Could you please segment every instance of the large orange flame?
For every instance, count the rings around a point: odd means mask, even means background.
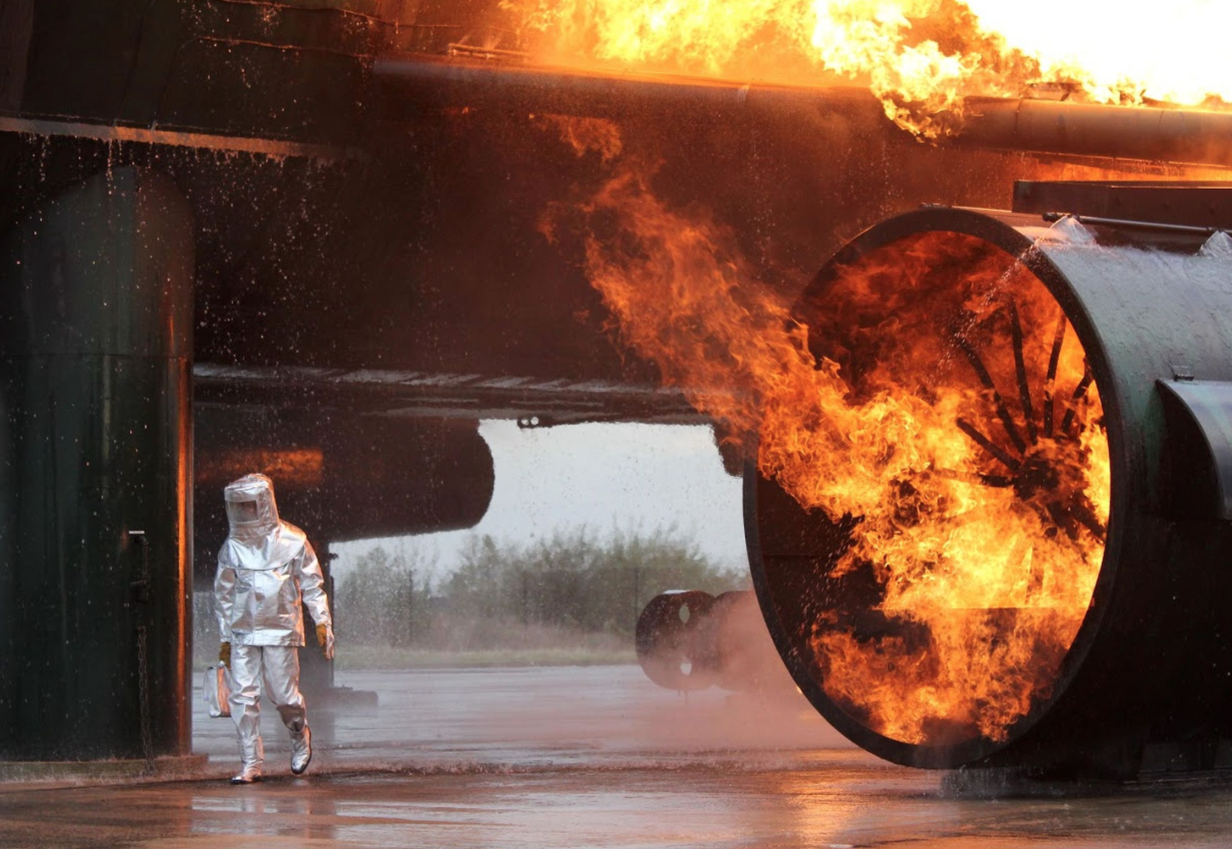
[[[1232,99],[1232,72],[1222,60],[1221,37],[1232,22],[1232,8],[1206,0],[1183,0],[1169,5],[1167,15],[1133,15],[1115,0],[1081,3],[1046,0],[1012,4],[999,0],[623,0],[501,0],[523,35],[539,55],[557,62],[587,60],[622,67],[810,85],[847,81],[869,86],[884,104],[889,117],[923,135],[937,136],[960,117],[965,96],[1018,96],[1032,84],[1060,83],[1068,95],[1106,103],[1141,103],[1145,98],[1194,105],[1214,97]]]
[[[978,736],[999,741],[1049,689],[1087,611],[1102,559],[1109,500],[1109,461],[1098,393],[1087,375],[1084,356],[1055,301],[1022,262],[980,241],[945,232],[901,240],[840,271],[809,316],[797,316],[763,290],[729,232],[702,212],[671,210],[650,191],[651,170],[626,157],[614,178],[580,208],[556,209],[544,227],[551,238],[565,215],[582,215],[588,276],[614,314],[624,343],[659,366],[666,384],[676,385],[757,458],[758,468],[807,509],[858,521],[850,543],[822,579],[839,587],[853,575],[871,579],[880,598],[862,607],[834,606],[818,612],[808,635],[829,697],[876,731],[901,741],[938,743]]]
[[[1037,699],[1046,697],[1088,608],[1102,560],[1110,494],[1109,460],[1098,393],[1087,374],[1083,353],[1051,295],[1023,264],[975,238],[936,233],[900,240],[839,271],[810,321],[816,348],[836,358],[851,387],[845,408],[829,411],[857,434],[841,457],[800,464],[793,449],[763,448],[761,462],[798,499],[861,516],[851,548],[827,577],[831,582],[865,569],[882,592],[871,610],[836,605],[816,622],[813,641],[828,694],[877,731],[896,740],[936,744],[979,736],[1000,741]],[[818,498],[834,460],[861,468],[860,481],[845,473],[845,502]],[[878,407],[890,403],[895,415],[883,419]]]

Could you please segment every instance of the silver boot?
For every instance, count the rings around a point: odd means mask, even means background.
[[[264,758],[263,743],[259,734],[258,716],[255,712],[246,709],[236,717],[233,713],[239,733],[239,744],[242,766],[242,771],[231,778],[231,784],[250,784],[261,780],[261,772]]]
[[[291,763],[291,770],[296,775],[302,774],[307,768],[312,758],[311,737],[311,731],[306,725],[300,733],[291,735],[292,746]]]
[[[245,765],[240,773],[234,776],[229,780],[232,785],[250,784],[262,781],[262,774],[259,766],[255,765]]]

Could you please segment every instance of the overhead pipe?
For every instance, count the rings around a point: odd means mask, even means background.
[[[706,110],[717,113],[752,109],[849,111],[880,118],[882,106],[868,89],[854,86],[804,87],[763,84],[745,84],[692,77],[637,73],[613,74],[554,66],[536,66],[453,58],[385,56],[373,60],[372,75],[392,107],[429,104],[525,111],[542,111],[612,118],[657,110]],[[952,142],[963,146],[1056,155],[1232,167],[1232,113],[1159,107],[1128,107],[1028,99],[967,98],[965,119]]]
[[[534,111],[616,118],[657,110],[709,110],[721,112],[753,108],[799,108],[813,104],[864,111],[871,116],[882,113],[881,106],[867,89],[851,86],[806,89],[763,84],[738,84],[695,77],[627,72],[619,75],[559,66],[483,62],[467,59],[420,56],[413,57],[377,57],[371,71],[390,108],[411,104],[488,108],[512,111]]]
[[[967,98],[967,120],[956,141],[962,145],[1048,154],[1232,167],[1232,112],[1156,107],[1131,107],[1024,99]]]

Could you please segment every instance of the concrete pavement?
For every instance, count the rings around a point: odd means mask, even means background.
[[[237,764],[231,724],[195,713],[195,747],[209,759],[190,780],[135,785],[0,783],[0,847],[31,847],[283,847],[497,846],[502,847],[816,847],[909,845],[915,847],[1227,846],[1232,840],[1232,793],[1226,788],[1185,786],[1096,797],[985,800],[949,795],[939,774],[891,766],[849,746],[795,695],[773,704],[711,690],[685,698],[650,685],[635,666],[339,674],[339,683],[380,693],[380,707],[363,713],[312,712],[317,751],[307,776],[291,778],[286,762],[290,750],[274,710],[264,712],[268,780],[258,786],[232,787],[224,781]]]

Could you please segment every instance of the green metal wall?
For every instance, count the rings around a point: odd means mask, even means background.
[[[103,172],[43,203],[0,239],[0,758],[35,760],[131,758],[186,754],[192,749],[186,694],[190,670],[191,476],[192,220],[186,204],[168,178],[134,167]]]

